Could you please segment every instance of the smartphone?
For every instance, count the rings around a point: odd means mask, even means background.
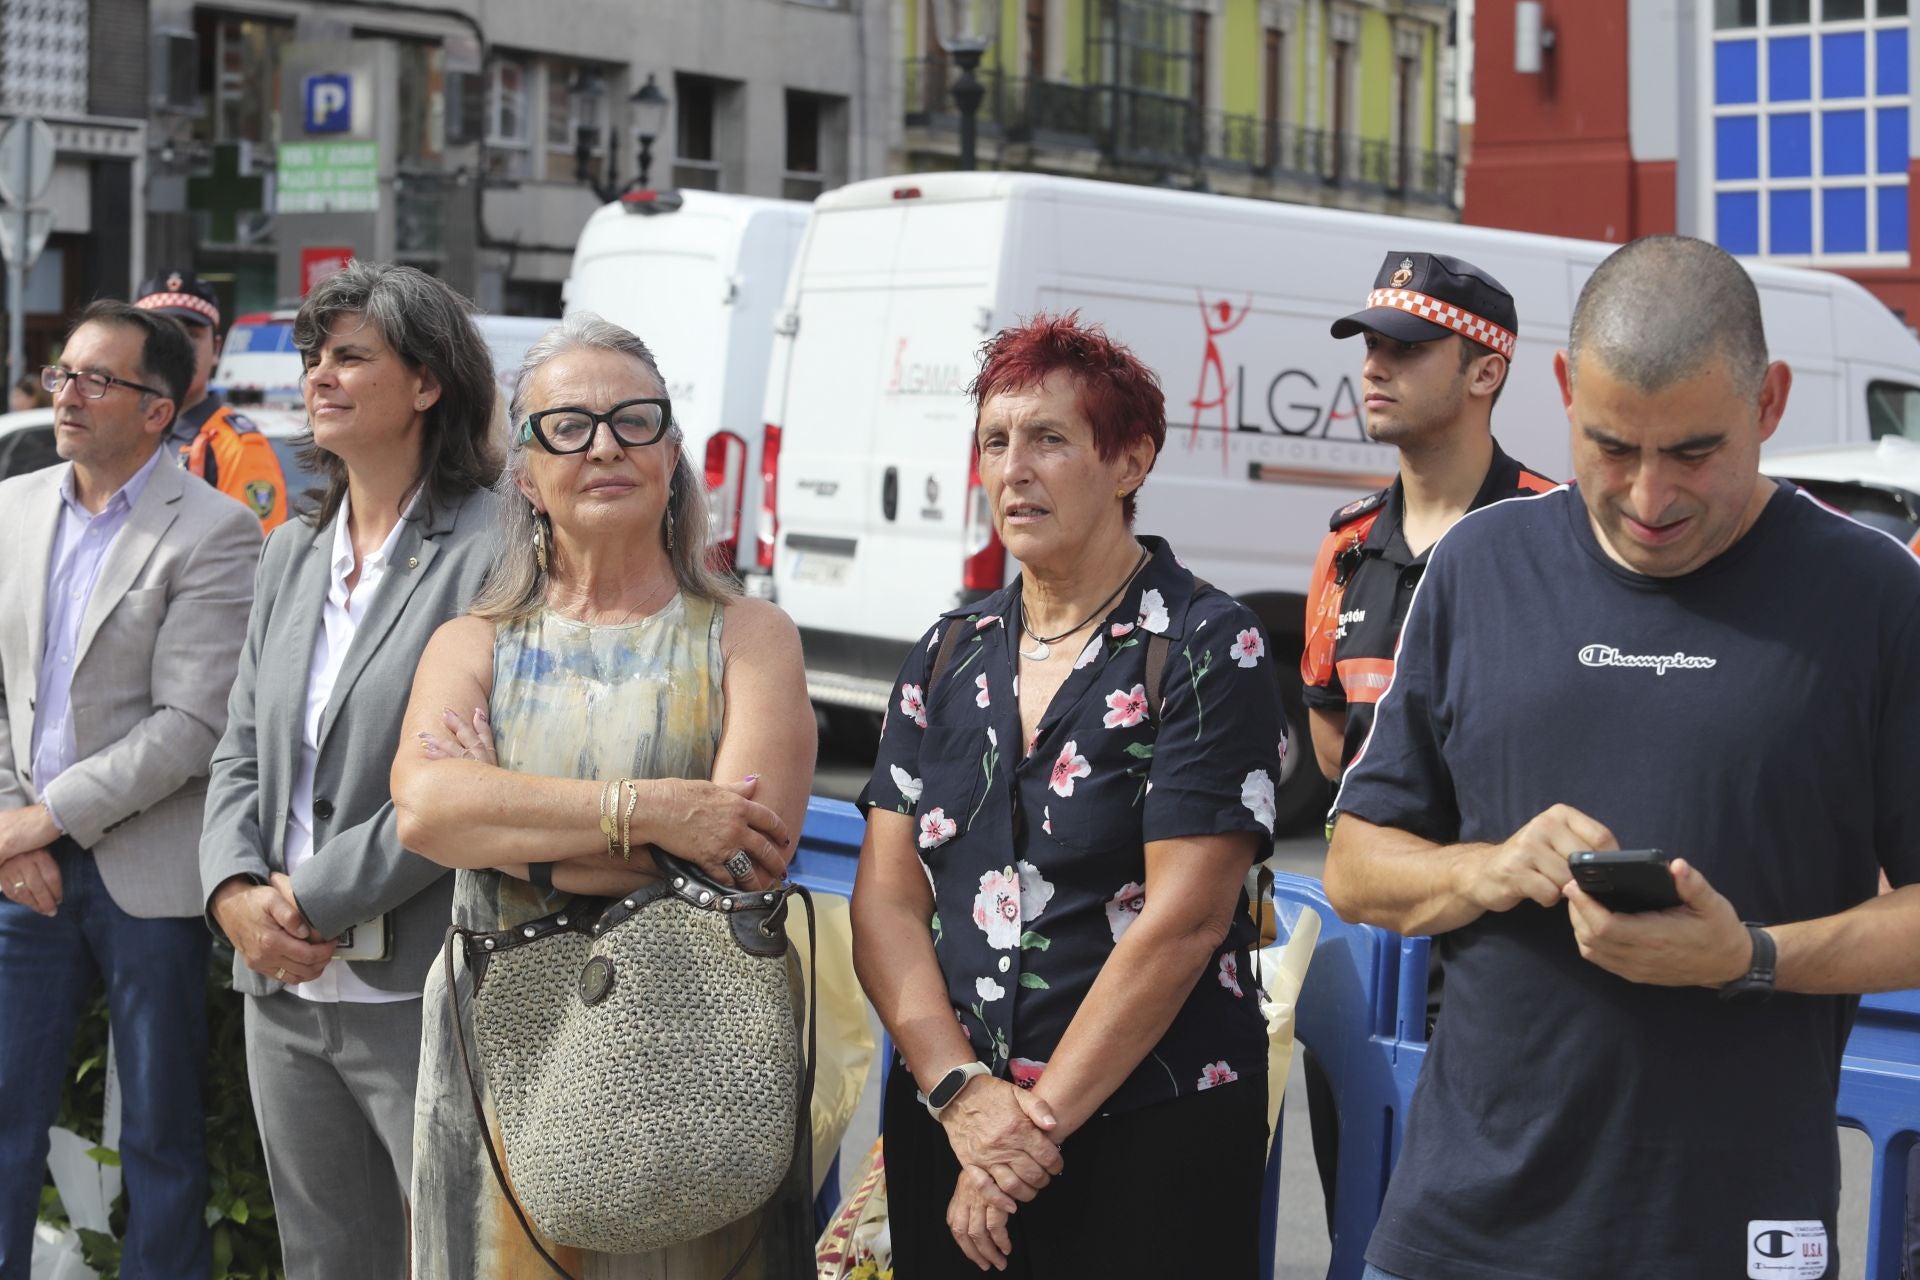
[[[1569,859],[1571,874],[1580,887],[1611,911],[1630,913],[1671,909],[1683,905],[1673,882],[1668,855],[1657,849],[1576,852]]]
[[[391,945],[391,930],[389,916],[383,914],[370,920],[351,926],[338,938],[334,958],[362,962],[387,960]]]

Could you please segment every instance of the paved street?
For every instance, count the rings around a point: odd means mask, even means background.
[[[1314,1165],[1303,1084],[1296,1059],[1282,1116],[1281,1195],[1274,1280],[1322,1280],[1330,1255],[1323,1198]],[[1869,1146],[1862,1134],[1841,1130],[1843,1192],[1839,1236],[1842,1264],[1839,1280],[1860,1280],[1864,1275],[1864,1245],[1871,1175]],[[816,793],[852,800],[864,783],[872,757],[872,741],[843,732],[823,740],[815,784]],[[842,1148],[843,1170],[850,1177],[877,1133],[878,1077],[876,1069]],[[1317,833],[1277,841],[1276,868],[1318,877],[1324,858],[1324,841]]]

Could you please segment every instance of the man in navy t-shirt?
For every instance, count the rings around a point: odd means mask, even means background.
[[[1818,1277],[1832,1275],[1839,1176],[1834,1101],[1856,993],[1920,985],[1920,623],[1920,564],[1897,543],[1758,473],[1759,452],[1786,408],[1791,371],[1767,360],[1756,290],[1734,259],[1699,240],[1641,240],[1612,254],[1585,286],[1557,370],[1572,427],[1576,485],[1467,515],[1437,547],[1405,624],[1396,674],[1340,793],[1325,886],[1341,916],[1435,938],[1448,966],[1448,998],[1407,1118],[1404,1144],[1367,1257],[1376,1273],[1419,1280],[1513,1277]],[[1612,914],[1570,881],[1570,854],[1613,847],[1665,849],[1682,907],[1642,915]],[[1896,889],[1875,899],[1881,868]]]

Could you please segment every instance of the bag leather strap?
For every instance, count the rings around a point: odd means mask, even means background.
[[[511,1187],[485,1117],[484,1104],[466,1040],[453,967],[454,940],[471,936],[473,931],[452,924],[447,931],[443,952],[449,992],[448,1008],[480,1135],[495,1179],[532,1247],[561,1280],[578,1280],[560,1264],[542,1244]],[[811,1142],[811,1105],[817,1061],[817,922],[812,894],[805,886],[788,884],[788,896],[799,895],[804,905],[808,923],[808,987],[805,1017],[807,1042],[795,1129],[795,1155],[801,1141]],[[763,1209],[745,1249],[720,1280],[735,1280],[757,1248],[765,1229],[768,1213]]]

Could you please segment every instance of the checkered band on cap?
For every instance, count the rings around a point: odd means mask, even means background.
[[[220,318],[218,309],[210,302],[193,294],[182,292],[164,292],[149,295],[138,300],[135,305],[143,309],[186,309],[205,316],[211,324],[218,326]]]
[[[1443,325],[1489,348],[1511,361],[1517,344],[1516,335],[1507,329],[1456,305],[1416,291],[1401,289],[1374,289],[1368,296],[1368,307],[1388,307],[1398,309],[1433,323]]]

